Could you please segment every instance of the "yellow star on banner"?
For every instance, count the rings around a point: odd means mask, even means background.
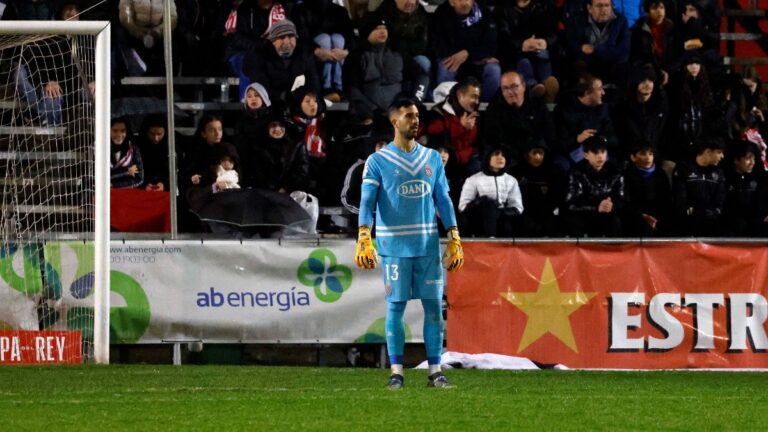
[[[579,353],[573,334],[569,318],[570,314],[589,302],[596,294],[595,292],[561,292],[549,258],[545,262],[537,292],[504,292],[499,294],[504,298],[524,312],[528,317],[525,329],[518,349],[519,353],[548,332],[560,340],[573,351]]]

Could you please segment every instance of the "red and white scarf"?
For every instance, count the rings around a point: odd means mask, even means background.
[[[228,35],[236,32],[237,22],[237,10],[240,4],[241,0],[234,0],[233,4],[232,9],[229,14],[224,26],[224,34]]]
[[[125,154],[112,164],[112,168],[125,167],[129,167],[134,164],[132,164],[132,160],[133,148],[130,146],[128,146],[128,149]]]
[[[265,38],[269,31],[272,26],[277,22],[281,20],[287,19],[285,11],[283,7],[279,2],[275,2],[271,8],[268,23],[267,29],[265,31],[261,36]]]
[[[766,160],[766,151],[768,147],[766,143],[758,130],[753,128],[749,128],[743,133],[742,138],[756,145],[759,151],[765,167],[768,168],[768,160]]]
[[[308,119],[297,115],[293,117],[293,120],[306,127],[303,139],[310,157],[321,158],[326,156],[325,151],[325,143],[319,133],[319,121],[318,117]]]

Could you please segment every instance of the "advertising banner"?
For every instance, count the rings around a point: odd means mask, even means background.
[[[692,242],[679,242],[611,245],[563,243],[522,244],[500,243],[466,243],[464,247],[466,262],[461,272],[449,274],[447,350],[469,353],[494,353],[525,357],[544,364],[560,363],[573,368],[768,368],[766,321],[768,317],[768,249],[763,245],[710,245]]]
[[[321,247],[314,243],[261,241],[249,242],[128,242],[111,246],[112,342],[147,342],[197,340],[212,342],[291,343],[344,343],[383,342],[386,307],[381,270],[363,271],[354,266],[354,242],[348,241],[325,241]],[[422,307],[414,301],[406,310],[407,339],[417,343],[422,340],[421,323]]]
[[[25,330],[9,331],[0,331],[0,364],[57,364],[61,363],[78,364],[82,362],[81,349],[81,335],[79,331],[31,331]]]

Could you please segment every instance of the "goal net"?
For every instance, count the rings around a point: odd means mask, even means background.
[[[109,25],[102,22],[8,22],[0,26],[0,203],[0,363],[51,363],[108,362],[108,306],[108,226],[109,72]]]

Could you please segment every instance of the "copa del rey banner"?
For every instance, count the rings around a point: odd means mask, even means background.
[[[692,242],[613,245],[562,243],[509,244],[501,243],[465,243],[466,264],[462,270],[449,276],[447,350],[470,353],[494,353],[525,357],[541,363],[559,363],[575,368],[768,368],[768,339],[765,328],[768,315],[768,249],[763,245],[712,245]]]

